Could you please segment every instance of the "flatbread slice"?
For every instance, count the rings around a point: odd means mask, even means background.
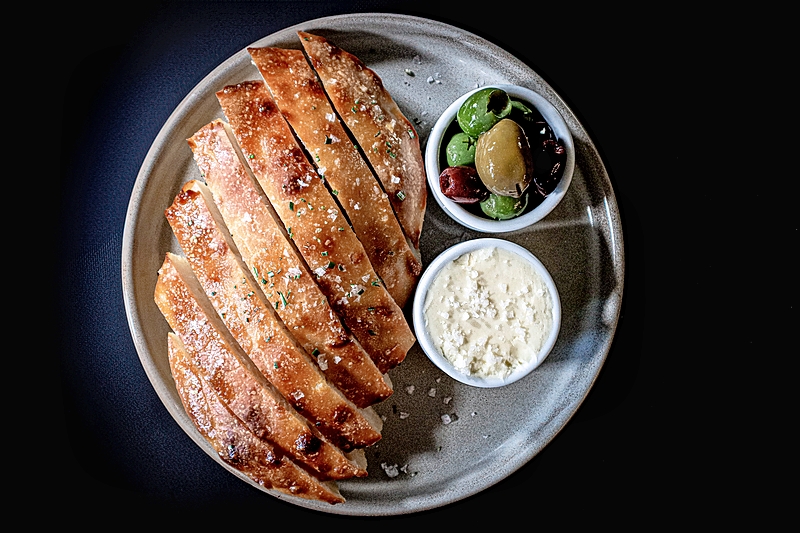
[[[258,437],[266,440],[322,479],[342,479],[367,476],[366,467],[348,457],[315,429],[287,403],[254,366],[236,343],[205,296],[186,259],[168,252],[158,274],[154,297],[155,302],[172,330],[180,339],[202,379],[209,383],[231,411]]]
[[[267,301],[241,259],[207,188],[199,181],[189,180],[164,212],[179,244],[208,298],[239,345],[258,369],[284,398],[314,424],[320,432],[345,451],[368,446],[380,440],[381,420],[371,408],[362,411],[329,382],[316,364],[290,334],[275,312],[276,308],[295,304],[291,290],[272,292],[272,299]]]
[[[309,153],[319,173],[332,189],[369,257],[371,263],[393,297],[400,307],[405,307],[415,287],[422,269],[421,262],[403,232],[386,193],[359,151],[354,145],[331,105],[315,73],[301,50],[266,47],[247,49],[254,63],[259,70],[281,111]]]
[[[337,204],[296,140],[292,131],[271,96],[264,82],[253,80],[225,87],[217,96],[243,154],[261,187],[331,305],[384,374],[403,361],[415,338],[402,310],[388,292],[370,263],[364,248],[340,211]]]
[[[346,502],[334,481],[321,481],[299,467],[288,457],[282,454],[273,446],[251,433],[247,427],[230,412],[214,390],[198,376],[190,361],[181,341],[173,332],[168,333],[168,354],[171,371],[182,403],[187,414],[203,437],[210,443],[222,461],[244,474],[262,487],[305,499],[324,501],[333,505]]]
[[[424,220],[427,196],[425,170],[418,136],[416,130],[403,114],[384,86],[379,76],[355,56],[336,46],[323,37],[300,31],[298,35],[301,43],[337,112],[360,145],[388,194],[401,225],[415,247],[419,249],[419,240]]]
[[[282,224],[274,212],[240,156],[225,123],[216,119],[199,130],[188,141],[197,164],[220,213],[242,258],[253,274],[262,293],[273,302],[279,291],[291,301],[291,305],[278,304],[276,312],[296,340],[316,359],[321,370],[356,405],[363,408],[382,401],[393,393],[388,376],[383,375],[360,344],[345,328],[306,266],[302,258],[286,235]]]

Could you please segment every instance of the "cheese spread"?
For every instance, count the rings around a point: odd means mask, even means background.
[[[463,254],[443,268],[432,281],[424,303],[425,322],[435,346],[461,373],[482,377],[506,377],[519,367],[528,363],[537,357],[553,326],[553,299],[544,280],[528,261],[514,253],[498,247],[488,247]]]

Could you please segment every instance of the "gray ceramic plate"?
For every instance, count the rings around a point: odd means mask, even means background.
[[[415,345],[402,365],[390,372],[396,393],[376,408],[385,418],[384,439],[368,451],[369,477],[339,484],[347,502],[336,507],[269,493],[306,508],[346,515],[395,515],[435,508],[463,499],[500,481],[530,460],[563,428],[585,398],[607,356],[618,319],[623,286],[624,259],[619,213],[608,175],[588,134],[556,93],[529,67],[497,46],[463,30],[426,19],[382,14],[362,14],[318,19],[267,36],[252,45],[299,48],[297,29],[319,34],[358,56],[379,74],[405,114],[417,125],[423,146],[437,116],[457,97],[478,85],[504,83],[525,85],[545,96],[565,117],[576,143],[576,167],[570,192],[557,209],[530,229],[499,235],[531,250],[552,273],[563,301],[563,324],[557,344],[545,363],[524,379],[501,389],[478,389],[459,384],[438,370]],[[157,272],[167,251],[180,252],[162,213],[186,180],[200,177],[185,139],[214,118],[222,118],[214,92],[229,84],[259,77],[244,49],[213,70],[184,100],[166,122],[146,157],[135,184],[124,229],[122,268],[124,296],[130,327],[141,362],[153,386],[176,421],[204,451],[245,482],[249,480],[224,465],[191,424],[183,410],[171,377],[166,354],[167,324],[152,301]],[[429,200],[421,246],[424,264],[451,245],[470,238],[485,237],[457,225]]]

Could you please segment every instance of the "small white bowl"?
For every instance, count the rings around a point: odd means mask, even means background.
[[[473,230],[486,233],[500,233],[518,230],[531,225],[545,217],[561,202],[571,183],[575,164],[575,151],[572,135],[564,119],[554,106],[539,94],[525,87],[514,85],[499,84],[477,88],[465,94],[451,104],[443,113],[434,125],[428,139],[425,154],[425,165],[428,182],[437,203],[454,220]],[[457,112],[464,101],[472,94],[488,87],[494,87],[504,90],[511,96],[536,108],[551,127],[555,135],[564,145],[567,157],[561,180],[553,192],[548,195],[538,206],[517,217],[506,220],[494,220],[473,214],[462,206],[448,198],[442,193],[438,179],[443,169],[440,164],[440,156],[446,132],[456,118]]]
[[[430,263],[420,278],[413,303],[412,316],[416,335],[421,348],[430,360],[440,369],[455,380],[475,387],[488,388],[500,387],[517,381],[529,374],[543,362],[556,344],[561,324],[561,306],[559,294],[551,275],[539,259],[524,247],[503,239],[493,238],[480,238],[459,243],[445,250]],[[552,301],[552,327],[539,353],[528,363],[504,378],[500,377],[490,377],[486,378],[474,375],[467,375],[456,368],[437,348],[426,325],[424,308],[427,295],[432,282],[443,268],[464,254],[477,250],[492,247],[500,248],[514,253],[530,264],[541,277],[549,291]]]

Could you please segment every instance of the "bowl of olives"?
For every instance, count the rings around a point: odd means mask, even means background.
[[[494,85],[476,89],[465,94],[450,105],[436,122],[428,139],[425,155],[426,174],[435,200],[449,216],[466,227],[480,232],[499,233],[522,229],[542,219],[558,205],[570,186],[575,163],[575,154],[572,136],[561,114],[542,96],[530,89],[515,85]]]

